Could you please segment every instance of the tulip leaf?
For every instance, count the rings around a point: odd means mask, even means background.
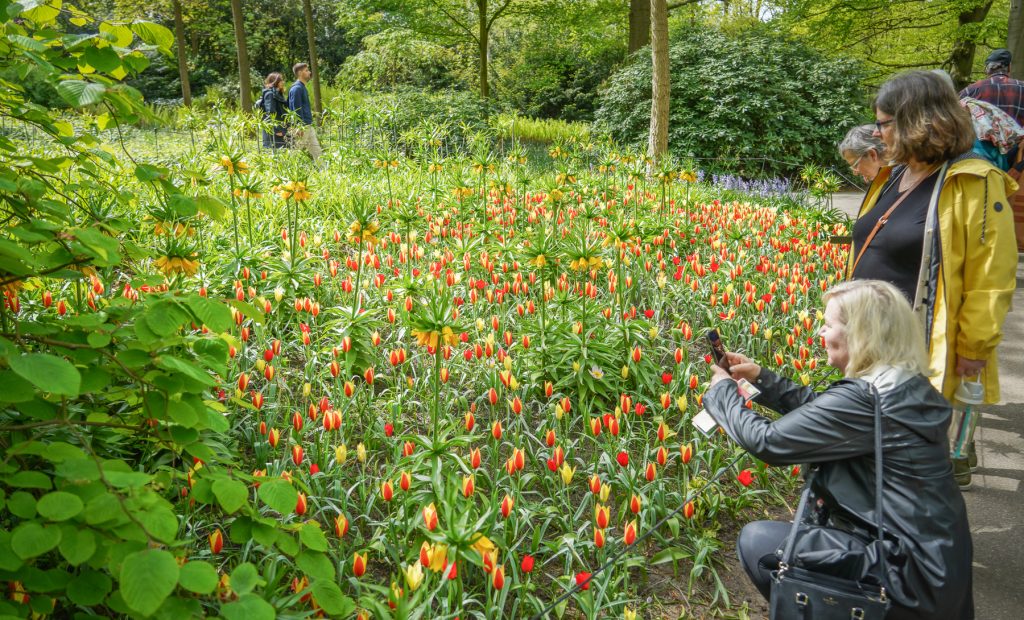
[[[290,483],[282,479],[278,478],[261,483],[258,492],[259,498],[272,509],[281,514],[289,514],[293,512],[298,502],[298,493]]]
[[[37,504],[37,510],[40,515],[52,521],[64,521],[78,515],[84,508],[84,504],[78,496],[70,493],[58,491],[50,493],[40,498]]]
[[[313,583],[312,590],[313,596],[322,609],[328,614],[334,617],[347,617],[355,611],[356,606],[353,600],[342,593],[339,587],[333,580],[318,579]]]
[[[320,527],[316,522],[310,522],[303,525],[300,531],[300,540],[305,547],[314,551],[325,552],[328,550],[328,543],[326,537]]]
[[[48,527],[36,522],[26,522],[13,531],[11,542],[12,550],[22,559],[34,558],[51,550],[59,544],[61,539],[60,530],[56,527]]]
[[[215,568],[207,562],[199,561],[189,561],[180,568],[179,583],[181,587],[189,591],[197,594],[206,595],[212,593],[215,589],[219,581],[217,572]]]
[[[250,593],[262,581],[256,567],[252,564],[248,562],[241,564],[232,571],[230,575],[230,581],[232,590],[241,595]]]
[[[273,620],[276,616],[276,610],[272,605],[257,595],[251,593],[241,596],[238,601],[226,604],[222,606],[220,612],[228,620]]]
[[[127,556],[122,564],[120,575],[120,591],[125,603],[133,610],[145,616],[152,615],[176,587],[179,575],[179,567],[172,554],[168,551],[156,549],[147,549]]]
[[[13,371],[36,386],[39,390],[57,395],[72,397],[77,396],[80,388],[81,378],[79,371],[69,362],[62,358],[52,355],[40,353],[33,353],[24,355],[15,355],[8,358],[8,363]]]
[[[228,478],[221,478],[214,481],[212,487],[212,491],[223,509],[226,513],[230,514],[235,512],[244,505],[248,496],[248,489],[242,482]]]

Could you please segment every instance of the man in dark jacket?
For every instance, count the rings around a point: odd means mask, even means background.
[[[296,63],[292,69],[297,81],[291,87],[288,94],[288,106],[301,120],[302,125],[292,129],[292,138],[295,145],[303,149],[315,160],[321,155],[322,151],[317,137],[312,115],[309,95],[306,85],[312,75],[307,63]]]

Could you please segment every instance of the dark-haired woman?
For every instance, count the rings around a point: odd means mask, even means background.
[[[869,189],[854,228],[849,273],[852,278],[885,280],[897,286],[911,303],[923,324],[934,386],[951,401],[962,377],[980,376],[987,403],[999,402],[999,387],[995,352],[1016,284],[1016,248],[1012,213],[1007,199],[1017,188],[1015,181],[972,150],[975,134],[970,116],[960,105],[954,89],[938,75],[925,71],[913,71],[895,76],[882,86],[874,102],[876,133],[886,146],[886,156],[898,165],[882,169]],[[962,489],[970,488],[970,469],[967,457],[953,465]]]
[[[272,130],[263,129],[263,148],[281,148],[286,146],[285,136],[286,138],[285,116],[288,110],[287,100],[284,93],[284,79],[282,73],[274,72],[267,76],[261,98],[260,108],[263,114],[263,120]]]

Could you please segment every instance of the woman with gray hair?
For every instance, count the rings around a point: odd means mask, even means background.
[[[875,135],[875,128],[874,123],[852,127],[838,147],[840,154],[846,161],[852,171],[870,183],[886,163],[883,156],[884,150],[884,143]]]
[[[792,564],[803,569],[883,587],[893,603],[886,620],[966,620],[974,617],[972,591],[972,543],[965,505],[954,480],[946,436],[951,417],[950,404],[930,385],[923,335],[905,296],[892,285],[875,279],[840,283],[825,294],[824,324],[820,330],[829,364],[845,375],[820,394],[763,368],[740,354],[726,353],[730,371],[714,365],[711,386],[702,400],[705,409],[735,442],[769,465],[811,464],[810,487],[816,508],[793,517],[808,523],[796,537]],[[786,541],[792,526],[781,521],[755,521],[744,526],[736,546],[743,567],[764,596],[770,599],[772,571],[780,568],[779,550]],[[748,380],[762,390],[758,403],[783,415],[775,420],[750,412],[738,390],[738,379]],[[884,561],[876,543],[881,521]],[[876,451],[881,447],[881,473],[876,470]]]

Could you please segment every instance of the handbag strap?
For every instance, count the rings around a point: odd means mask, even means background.
[[[878,541],[884,541],[883,516],[884,510],[882,469],[883,465],[881,397],[875,385],[868,382],[874,403],[874,437],[875,469],[875,494],[877,537]],[[797,533],[801,525],[813,481],[818,473],[818,467],[815,466],[806,480],[779,566],[779,572],[780,576],[788,570],[792,557],[797,537]],[[879,564],[883,577],[888,572],[884,547],[879,554]],[[883,585],[882,590],[883,599],[885,596],[885,589]]]
[[[851,271],[851,275],[855,272],[858,265],[866,250],[872,241],[888,221],[889,217],[913,192],[923,181],[932,175],[928,174],[914,182],[914,184],[902,193],[888,210],[878,219],[862,245],[856,257]],[[895,180],[894,185],[900,181]]]

